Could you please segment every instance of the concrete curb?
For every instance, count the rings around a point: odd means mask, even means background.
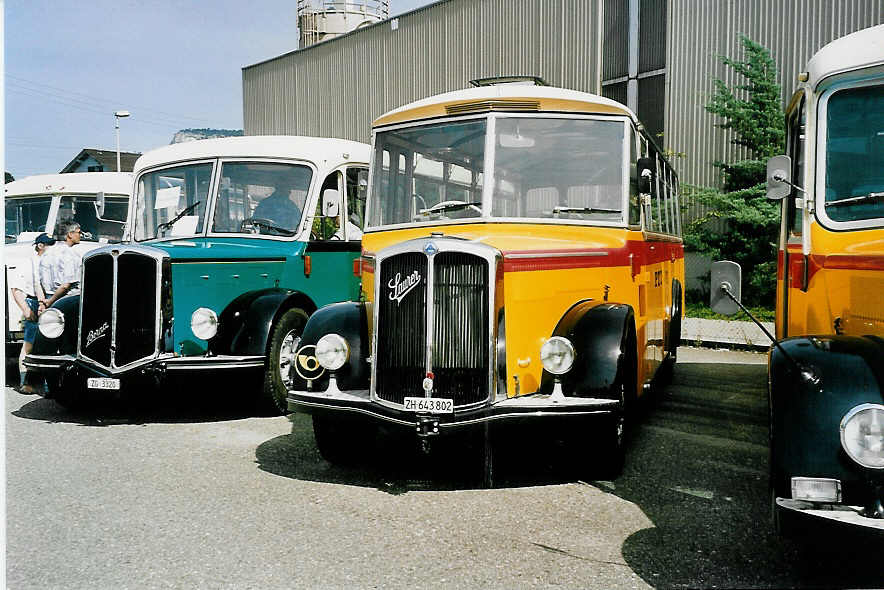
[[[771,346],[771,341],[755,323],[750,321],[736,321],[693,318],[682,318],[682,343],[687,345],[709,347],[716,347],[721,346],[757,350],[766,350]],[[774,334],[774,322],[761,322],[770,333]]]

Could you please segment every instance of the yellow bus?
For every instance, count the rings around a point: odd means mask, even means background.
[[[676,359],[684,296],[684,261],[677,176],[635,115],[620,103],[595,95],[538,84],[485,85],[435,96],[393,110],[375,121],[361,270],[363,301],[337,304],[322,309],[307,323],[294,359],[295,384],[288,397],[290,410],[311,413],[319,451],[330,461],[352,461],[380,426],[407,428],[427,447],[434,438],[470,428],[484,428],[487,440],[491,423],[519,420],[538,423],[562,422],[576,459],[597,470],[616,474],[622,465],[624,436],[632,405]],[[491,443],[487,443],[485,460],[486,482],[491,479]]]
[[[812,57],[787,110],[787,155],[775,157],[768,164],[768,197],[783,200],[777,283],[777,344],[771,349],[769,363],[771,460],[771,503],[775,526],[782,532],[807,525],[863,528],[880,536],[884,531],[884,507],[884,330],[884,24],[837,39]]]

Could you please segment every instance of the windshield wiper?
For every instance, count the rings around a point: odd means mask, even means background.
[[[846,206],[884,200],[884,192],[872,192],[868,194],[852,197],[848,197],[826,202],[825,207],[830,207]]]
[[[422,215],[428,215],[430,214],[463,209],[471,207],[477,207],[481,205],[481,201],[477,202],[453,201],[444,201],[426,209],[420,209],[419,212]]]
[[[622,212],[618,209],[611,209],[588,207],[555,206],[552,213],[557,214],[565,212],[590,213],[596,213],[619,214]]]
[[[172,219],[166,222],[162,223],[157,226],[157,232],[165,229],[170,228],[178,221],[183,217],[194,210],[202,201],[197,201],[180,212]]]

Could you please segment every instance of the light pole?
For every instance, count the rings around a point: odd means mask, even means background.
[[[129,117],[131,112],[123,110],[114,112],[115,121],[116,143],[116,156],[117,172],[121,172],[120,153],[119,126],[119,119],[122,118]]]

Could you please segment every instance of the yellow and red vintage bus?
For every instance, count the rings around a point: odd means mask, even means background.
[[[623,436],[631,405],[648,389],[654,377],[676,360],[683,302],[684,260],[676,174],[633,113],[622,104],[596,95],[539,85],[488,85],[431,97],[389,112],[375,121],[366,225],[361,263],[363,301],[331,305],[318,311],[305,328],[295,360],[295,386],[288,396],[290,410],[312,413],[316,440],[322,455],[333,462],[353,459],[380,424],[410,429],[425,443],[442,434],[501,421],[563,422],[574,436],[577,459],[615,474],[623,462]],[[490,451],[486,452],[486,475],[490,476]],[[584,445],[590,435],[600,448]]]
[[[884,24],[849,35],[826,45],[811,59],[787,111],[787,156],[774,157],[768,164],[769,197],[783,199],[777,287],[777,338],[783,340],[771,350],[769,368],[771,415],[771,496],[775,523],[781,530],[799,522],[827,521],[884,532],[884,331]]]

